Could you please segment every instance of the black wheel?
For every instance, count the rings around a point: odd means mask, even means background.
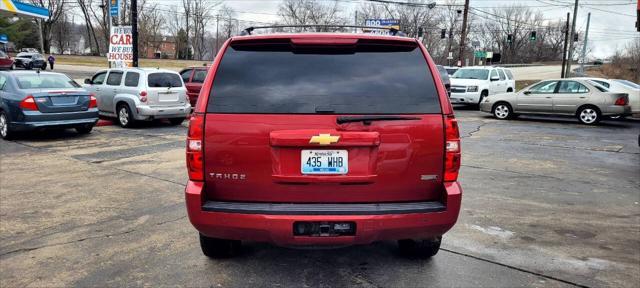
[[[184,122],[185,118],[173,118],[169,119],[169,120],[172,126],[173,125],[180,125]]]
[[[596,124],[600,121],[602,117],[600,112],[596,107],[592,106],[584,106],[579,108],[576,114],[577,117],[580,122],[587,125],[592,125]]]
[[[45,63],[41,68],[41,70],[46,70],[47,66]]]
[[[117,117],[119,125],[124,128],[129,128],[133,126],[134,122],[133,115],[131,111],[131,110],[127,104],[119,104],[117,110]]]
[[[238,255],[240,251],[241,245],[241,241],[237,240],[233,240],[214,238],[208,237],[200,234],[200,241],[201,249],[204,255],[211,258],[229,258]]]
[[[92,130],[94,126],[92,125],[86,125],[84,126],[80,126],[75,128],[76,131],[80,134],[89,134]]]
[[[4,111],[0,111],[0,135],[2,139],[8,140],[12,139],[13,135],[12,131],[9,129],[10,123],[8,116]]]
[[[498,119],[502,120],[509,119],[513,116],[512,108],[511,107],[508,103],[502,102],[498,102],[500,103],[495,104],[492,111],[493,115]]]
[[[417,258],[426,259],[436,255],[440,248],[442,236],[431,239],[426,239],[418,240],[406,239],[398,241],[398,245],[401,253],[405,256],[413,258]]]

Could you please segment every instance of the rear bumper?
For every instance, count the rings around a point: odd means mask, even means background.
[[[10,127],[12,131],[25,131],[44,128],[69,128],[87,125],[95,125],[98,120],[98,112],[96,108],[93,108],[86,111],[54,113],[42,113],[38,111],[24,111],[22,116],[15,120],[12,120]]]
[[[191,106],[188,102],[184,105],[168,106],[137,106],[136,120],[162,119],[169,118],[184,118],[191,113]]]
[[[185,191],[187,209],[190,221],[199,232],[210,237],[273,243],[281,246],[366,244],[382,240],[392,240],[418,238],[429,238],[442,235],[453,227],[458,218],[461,202],[462,189],[457,182],[445,184],[446,195],[443,202],[426,202],[387,204],[307,204],[306,209],[300,209],[306,205],[214,202],[203,203],[202,198],[203,183],[189,181]],[[293,224],[297,221],[346,221],[355,222],[357,228],[355,236],[320,237],[293,236]]]

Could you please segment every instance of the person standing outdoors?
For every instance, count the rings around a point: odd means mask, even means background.
[[[50,69],[52,70],[54,69],[55,57],[52,55],[51,54],[48,58],[48,61],[50,65]]]

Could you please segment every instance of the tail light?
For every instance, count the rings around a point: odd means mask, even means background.
[[[37,111],[39,110],[35,100],[33,96],[32,95],[28,95],[21,101],[19,105],[20,107],[21,108],[25,110]]]
[[[457,180],[460,167],[461,163],[461,158],[460,141],[458,124],[456,119],[454,115],[445,115],[445,158],[444,177],[444,181],[449,182],[455,181]]]
[[[614,105],[619,106],[624,106],[628,104],[628,97],[624,96],[626,97],[621,97],[616,100],[614,104]]]
[[[89,98],[90,98],[89,104],[89,108],[96,108],[97,106],[97,98],[96,100],[95,94],[91,93],[93,94],[90,94]]]
[[[189,179],[192,181],[204,181],[203,149],[204,114],[195,113],[191,116],[188,133],[186,152],[187,164]]]
[[[147,93],[146,91],[142,91],[139,93],[140,99],[141,102],[146,102],[147,100]]]

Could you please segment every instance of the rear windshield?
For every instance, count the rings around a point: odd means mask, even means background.
[[[182,87],[182,82],[179,74],[175,73],[167,73],[160,72],[156,73],[152,73],[148,75],[148,87]]]
[[[16,78],[19,88],[24,89],[37,89],[60,88],[79,88],[80,86],[74,81],[68,77],[64,75],[48,74],[34,74],[32,75],[16,75]]]
[[[288,44],[263,45],[257,46],[243,46],[235,45],[228,48],[217,71],[207,110],[211,113],[248,113],[293,114],[331,113],[342,114],[402,114],[441,113],[437,91],[430,71],[421,50],[414,45],[384,45],[362,44],[349,48],[309,47],[295,48]]]

